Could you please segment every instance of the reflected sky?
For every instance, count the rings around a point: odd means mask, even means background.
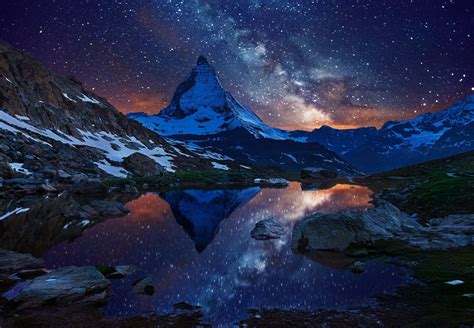
[[[202,306],[207,319],[216,324],[229,324],[245,317],[247,309],[260,307],[309,309],[322,308],[341,308],[366,303],[376,294],[391,292],[398,286],[411,279],[403,268],[375,263],[369,263],[365,272],[360,274],[323,265],[304,256],[293,254],[291,250],[291,232],[296,221],[311,213],[320,212],[328,213],[346,209],[356,209],[363,210],[370,206],[371,192],[366,187],[338,185],[326,190],[302,191],[298,183],[291,183],[287,189],[262,189],[252,198],[239,196],[256,193],[248,189],[220,199],[231,199],[228,204],[236,209],[228,217],[217,223],[214,237],[200,254],[189,233],[177,222],[169,205],[165,200],[169,195],[146,194],[127,204],[131,214],[121,218],[108,220],[85,231],[82,236],[71,243],[63,243],[50,250],[44,257],[50,267],[69,265],[104,264],[112,265],[133,264],[141,269],[134,276],[113,282],[111,298],[105,310],[109,315],[128,316],[155,310],[160,313],[169,312],[173,304],[182,301]],[[257,221],[271,217],[279,218],[286,228],[286,234],[279,240],[257,241],[250,238],[250,232]],[[133,295],[130,288],[131,281],[144,275],[152,275],[157,292],[151,297]],[[188,200],[186,208],[191,221],[195,219],[191,213],[204,211],[192,211],[193,202]],[[227,202],[217,202],[215,212],[230,214],[222,208]],[[199,200],[200,195],[209,196],[208,191],[194,191],[190,193]],[[235,199],[241,199],[242,203],[235,207]],[[336,257],[328,262],[339,261]],[[206,204],[212,207],[212,201]]]

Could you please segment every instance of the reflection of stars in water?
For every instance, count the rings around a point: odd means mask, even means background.
[[[120,264],[134,264],[142,270],[140,275],[152,274],[156,288],[156,294],[151,298],[138,298],[131,293],[130,283],[135,277],[113,282],[113,293],[105,312],[115,315],[130,315],[147,312],[152,309],[161,313],[170,311],[172,304],[182,301],[203,306],[207,316],[215,323],[230,324],[245,316],[247,309],[257,307],[270,307],[312,309],[322,307],[337,308],[343,306],[357,305],[366,301],[376,293],[389,292],[410,278],[401,274],[405,269],[377,264],[369,264],[365,273],[361,275],[324,266],[303,256],[293,254],[287,242],[291,236],[291,228],[297,218],[289,212],[287,206],[294,205],[294,211],[303,215],[316,211],[329,212],[347,208],[365,208],[370,198],[370,191],[365,188],[340,185],[327,190],[313,191],[301,191],[298,184],[291,184],[289,189],[264,189],[251,201],[235,211],[229,218],[221,221],[219,231],[212,242],[201,255],[196,252],[192,241],[175,221],[167,204],[157,195],[149,194],[129,203],[130,214],[124,218],[112,219],[86,230],[83,236],[71,243],[64,243],[52,249],[45,257],[47,265]],[[250,232],[258,220],[270,216],[280,218],[287,226],[288,233],[283,240],[262,242],[250,239]],[[337,266],[337,260],[330,265]]]

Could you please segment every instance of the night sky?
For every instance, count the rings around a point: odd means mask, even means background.
[[[85,82],[86,86],[107,99],[123,112],[142,111],[156,113],[168,103],[177,84],[186,77],[199,54],[204,54],[215,67],[224,86],[272,126],[294,129],[310,129],[326,124],[338,127],[381,125],[387,120],[411,118],[423,112],[438,110],[474,91],[474,1],[408,0],[338,1],[242,0],[224,1],[208,0],[118,1],[50,0],[38,1],[8,0],[2,2],[0,13],[0,38],[29,53],[61,74],[72,75]]]

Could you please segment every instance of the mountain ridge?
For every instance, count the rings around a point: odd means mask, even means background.
[[[388,121],[379,129],[372,127],[363,127],[354,129],[340,130],[325,126],[306,134],[308,141],[316,141],[334,151],[357,168],[366,172],[379,172],[459,153],[474,149],[474,94],[470,94],[447,108],[438,112],[421,114],[411,120],[399,121]]]

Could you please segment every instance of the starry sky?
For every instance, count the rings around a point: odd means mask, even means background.
[[[340,128],[363,126],[380,126],[386,121],[412,118],[424,112],[439,110],[474,91],[474,2],[470,0],[303,0],[299,1],[283,0],[182,0],[140,1],[46,0],[42,1],[6,0],[0,12],[0,38],[29,53],[61,74],[73,75],[85,83],[86,87],[106,98],[121,111],[157,113],[168,103],[176,87],[189,73],[198,55],[203,54],[216,69],[223,86],[242,102],[250,107],[269,125],[288,129],[312,129],[325,124]]]

